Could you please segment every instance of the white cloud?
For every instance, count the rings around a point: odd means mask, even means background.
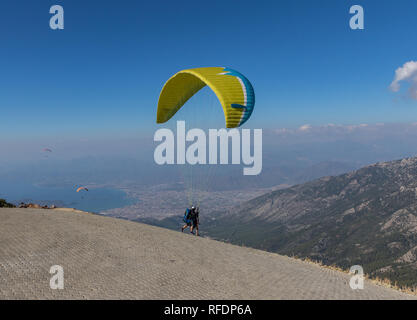
[[[365,123],[353,125],[349,125],[335,124],[329,123],[329,124],[317,126],[313,126],[309,124],[305,124],[297,128],[281,128],[272,130],[273,133],[279,135],[293,135],[309,133],[309,134],[316,135],[318,134],[331,135],[349,133],[355,131],[366,130],[369,128],[382,127],[386,124],[380,123],[375,124],[371,125]]]
[[[269,131],[268,137],[272,139],[272,141],[286,145],[293,143],[334,142],[343,143],[344,140],[361,144],[367,141],[382,139],[384,137],[388,137],[394,139],[395,137],[411,141],[410,139],[417,139],[417,122],[413,123],[375,123],[371,124],[367,123],[345,125],[341,124],[329,125],[330,124],[316,126],[310,125],[304,125],[300,127],[290,128],[282,128]],[[416,149],[410,150],[410,154],[416,154]],[[385,142],[389,144],[392,142]]]
[[[309,131],[312,127],[312,126],[308,124],[304,124],[306,125],[303,125],[300,127],[299,128],[300,131]]]
[[[409,93],[412,98],[417,100],[417,61],[409,61],[395,71],[395,75],[394,79],[390,85],[390,89],[394,92],[398,92],[400,89],[400,81],[407,81],[411,83],[411,85],[409,89]]]
[[[278,134],[281,134],[289,133],[293,132],[289,129],[285,128],[278,128],[280,129],[275,129],[274,132]]]

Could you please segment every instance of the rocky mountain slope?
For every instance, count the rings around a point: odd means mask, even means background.
[[[352,172],[332,177],[327,177],[266,194],[244,203],[238,207],[201,218],[202,224],[202,234],[213,238],[292,256],[307,257],[330,265],[334,264],[343,268],[348,268],[353,265],[362,265],[366,273],[374,277],[386,278],[401,286],[413,287],[417,286],[417,158],[408,158],[401,160],[374,164]],[[145,222],[176,229],[180,223],[180,218],[171,218],[160,221],[147,221]]]
[[[241,243],[258,248],[275,252],[320,260],[327,264],[335,264],[343,268],[358,264],[363,266],[366,273],[379,277],[388,278],[401,285],[412,286],[417,285],[417,157],[371,165],[353,172],[333,177],[327,177],[263,195],[225,213],[219,213],[216,219],[208,222],[205,229],[210,236],[236,243]]]

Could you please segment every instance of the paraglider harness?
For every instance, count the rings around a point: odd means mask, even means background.
[[[199,221],[199,210],[198,208],[190,209],[187,208],[184,214],[183,220],[187,225],[191,225],[191,224],[195,227],[198,225]]]

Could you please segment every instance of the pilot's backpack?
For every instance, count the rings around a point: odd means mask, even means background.
[[[190,224],[190,220],[189,218],[191,211],[191,210],[187,208],[184,214],[183,221],[188,224],[189,222]]]

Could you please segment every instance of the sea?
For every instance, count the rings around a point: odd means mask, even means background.
[[[82,190],[77,193],[75,186],[58,187],[42,186],[26,183],[4,183],[0,182],[0,198],[5,199],[10,203],[17,205],[22,202],[27,203],[36,203],[42,205],[54,205],[58,207],[67,207],[95,213],[99,213],[106,210],[128,206],[137,202],[137,199],[129,198],[126,193],[122,190],[107,187],[103,188],[87,187],[88,191]]]

